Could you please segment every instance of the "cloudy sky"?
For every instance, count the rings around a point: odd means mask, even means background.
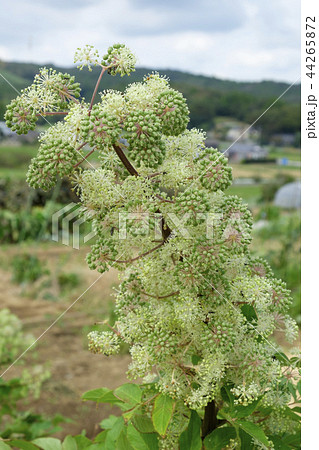
[[[168,68],[236,80],[258,80],[269,79],[294,82],[300,74],[300,0],[127,0],[15,0],[7,2],[1,13],[0,44],[0,59],[8,61],[17,61],[34,62],[40,65],[51,62],[64,66],[72,65],[74,52],[77,47],[87,44],[95,45],[102,55],[113,42],[124,42],[137,54],[139,66],[164,69]]]

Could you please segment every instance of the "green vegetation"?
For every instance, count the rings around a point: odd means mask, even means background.
[[[21,411],[19,405],[23,399],[38,398],[42,384],[50,377],[50,373],[43,367],[35,365],[32,370],[24,370],[20,376],[6,380],[0,377],[0,450],[8,448],[1,439],[13,439],[17,438],[31,440],[47,434],[54,433],[60,429],[57,425],[65,420],[59,414],[52,419],[48,419],[31,411]],[[34,338],[22,332],[22,325],[18,318],[7,309],[2,309],[0,312],[0,371],[15,361],[15,360],[28,345],[32,344]],[[23,360],[18,363],[23,363]]]
[[[280,95],[287,89],[288,84],[269,81],[251,83],[245,82],[236,82],[176,71],[165,71],[166,75],[170,78],[172,87],[180,91],[187,97],[190,110],[190,126],[210,130],[213,125],[215,116],[233,117],[244,122],[251,123]],[[262,130],[262,139],[267,142],[272,133],[289,132],[297,133],[300,129],[300,84],[289,89],[285,96],[272,107],[267,114],[260,119],[259,126]],[[38,72],[39,66],[34,64],[0,62],[0,69],[4,75],[18,90],[29,85],[34,76]],[[57,71],[66,71],[80,83],[82,89],[81,94],[88,99],[94,88],[94,84],[98,74],[98,68],[93,68],[92,72],[79,71],[75,68],[63,69],[55,67]],[[128,84],[142,79],[145,74],[153,71],[151,69],[139,68],[128,78],[119,78],[113,77],[101,80],[100,91],[104,89],[115,89],[123,91]],[[16,96],[16,92],[1,78],[0,83],[0,117],[4,117],[5,105]],[[49,117],[49,122],[54,123],[56,119]]]
[[[36,256],[28,254],[24,254],[20,255],[17,255],[13,258],[12,263],[13,276],[12,278],[14,282],[19,283],[31,283],[35,281],[45,274],[50,273],[45,268],[43,264]]]

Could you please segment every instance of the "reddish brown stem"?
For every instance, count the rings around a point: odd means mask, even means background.
[[[40,117],[50,115],[66,115],[69,113],[67,112],[61,111],[57,112],[59,111],[55,112],[45,112],[41,114],[36,114],[37,117]]]
[[[115,145],[113,145],[113,147],[116,153],[123,164],[130,174],[134,176],[139,176],[138,172],[137,171],[130,162],[126,156],[123,151],[119,146]]]
[[[167,295],[162,296],[158,296],[146,293],[147,292],[141,291],[141,293],[149,297],[155,298],[158,299],[162,299],[170,297],[176,295],[178,295],[180,291],[176,291]]]
[[[102,67],[100,74],[95,87],[91,100],[89,108],[89,115],[90,115],[93,105],[96,94],[100,83],[103,75],[106,70],[106,68],[104,67]]]
[[[83,158],[83,159],[75,165],[74,164],[73,168],[76,168],[86,160],[95,150],[95,148],[94,148],[84,157]]]
[[[107,260],[119,263],[130,263],[135,261],[155,251],[162,246],[165,242],[166,241],[162,241],[160,244],[146,252],[142,254],[138,255],[138,256],[128,260],[118,260],[109,258],[105,256],[105,260],[106,258]]]

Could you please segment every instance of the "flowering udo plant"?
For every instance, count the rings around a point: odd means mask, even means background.
[[[118,352],[123,342],[129,345],[132,361],[127,372],[130,379],[143,378],[140,384],[128,383],[113,391],[103,388],[86,393],[83,398],[117,405],[124,411],[120,418],[112,416],[103,423],[104,430],[95,442],[109,449],[178,449],[212,449],[299,448],[299,357],[287,357],[270,338],[276,330],[286,331],[287,340],[294,341],[298,328],[287,312],[292,300],[284,282],[276,279],[267,263],[249,254],[252,223],[251,213],[238,197],[223,193],[233,179],[225,157],[218,150],[205,147],[205,132],[188,128],[189,110],[182,94],[171,88],[168,79],[156,73],[149,74],[141,82],[130,84],[124,92],[109,90],[102,92],[96,103],[99,84],[103,75],[129,75],[134,69],[135,57],[126,46],[118,44],[111,47],[102,59],[91,45],[77,50],[75,60],[83,66],[99,65],[101,71],[90,103],[80,96],[80,87],[72,76],[44,68],[36,76],[33,84],[8,106],[6,120],[11,129],[23,134],[34,127],[39,116],[59,114],[64,118],[41,135],[39,153],[32,161],[27,177],[30,186],[51,189],[60,175],[73,178],[81,199],[83,214],[93,225],[98,237],[87,258],[90,268],[103,272],[113,266],[123,272],[116,301],[117,323],[107,331],[89,333],[89,349],[108,356]],[[80,169],[81,165],[93,152],[98,155],[99,167]]]

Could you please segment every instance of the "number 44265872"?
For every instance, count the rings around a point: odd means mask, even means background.
[[[315,74],[313,70],[315,69],[315,17],[306,17],[306,55],[307,53],[306,60],[306,67],[310,72],[306,73],[306,75],[310,78],[312,78]]]

